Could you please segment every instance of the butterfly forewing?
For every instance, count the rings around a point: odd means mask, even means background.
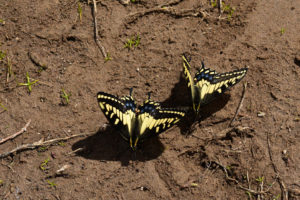
[[[119,99],[119,98],[113,95],[102,92],[99,92],[97,95],[98,102],[101,109],[106,117],[110,123],[120,129],[123,137],[128,141],[132,134],[133,133],[136,115],[135,111],[136,109],[136,104],[132,97],[130,96],[126,96]]]
[[[183,64],[184,74],[186,79],[188,83],[188,86],[191,90],[191,95],[193,103],[193,109],[196,110],[196,107],[199,102],[199,98],[197,98],[198,94],[198,91],[196,87],[195,89],[195,84],[190,71],[190,65],[187,58],[184,55],[182,56],[183,60]]]

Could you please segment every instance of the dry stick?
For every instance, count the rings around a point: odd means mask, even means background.
[[[61,141],[65,141],[76,137],[87,136],[94,134],[95,133],[88,133],[90,134],[82,133],[84,134],[79,134],[73,135],[66,137],[62,138],[58,138],[45,141],[43,141],[43,139],[40,140],[31,144],[24,144],[8,152],[1,154],[0,153],[0,158],[3,158],[8,156],[16,152],[27,150],[34,149],[38,147],[45,146],[49,146]]]
[[[247,82],[245,82],[243,86],[244,86],[243,89],[242,96],[236,111],[234,116],[229,124],[229,127],[231,127],[233,122],[234,122],[237,116],[240,111],[241,107],[242,107],[245,96],[247,86]]]
[[[0,144],[5,143],[5,142],[14,138],[18,136],[19,135],[20,135],[25,132],[26,132],[27,129],[31,122],[31,119],[30,119],[23,128],[19,131],[1,140],[0,139]]]
[[[282,180],[278,170],[273,160],[273,158],[271,148],[269,136],[269,133],[267,133],[267,141],[269,154],[270,160],[272,164],[275,174],[276,172],[277,179],[279,183],[281,189],[282,195],[285,200],[288,200],[288,191],[285,185]]]
[[[201,17],[205,17],[207,14],[204,12],[200,10],[198,11],[193,10],[195,9],[190,9],[177,11],[174,9],[170,7],[166,7],[163,5],[162,5],[142,11],[131,14],[129,16],[125,17],[125,23],[130,23],[134,22],[137,18],[154,13],[163,13],[171,15],[177,17],[196,17],[200,16]]]
[[[97,13],[97,7],[96,0],[93,0],[93,11],[94,27],[94,38],[96,43],[98,47],[101,51],[102,54],[105,59],[107,56],[105,49],[101,44],[98,38],[99,38],[98,34],[97,21],[96,17]]]
[[[219,16],[221,16],[222,12],[222,0],[218,0],[218,4]]]

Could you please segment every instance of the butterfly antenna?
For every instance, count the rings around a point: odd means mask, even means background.
[[[129,95],[132,96],[133,88],[130,88]]]

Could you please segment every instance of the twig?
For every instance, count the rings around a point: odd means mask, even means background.
[[[31,122],[31,119],[30,119],[23,128],[19,131],[1,140],[0,139],[0,144],[5,143],[5,142],[14,138],[18,136],[19,135],[20,135],[25,132],[26,132],[27,129]]]
[[[236,111],[234,116],[229,124],[229,127],[231,127],[233,122],[234,122],[237,116],[240,111],[241,107],[242,107],[245,96],[247,86],[247,82],[245,82],[243,86],[244,86],[243,89],[242,96]]]
[[[102,54],[105,59],[107,56],[105,49],[101,44],[98,38],[99,38],[98,34],[97,21],[96,17],[97,13],[97,7],[96,0],[93,0],[93,12],[94,28],[94,38],[96,43],[98,47],[101,51]]]
[[[218,6],[219,16],[221,16],[222,12],[222,0],[218,0]]]
[[[43,141],[43,139],[40,140],[31,144],[30,143],[26,144],[24,144],[8,152],[1,154],[0,153],[0,158],[3,158],[8,156],[16,152],[20,152],[21,151],[33,149],[43,146],[50,146],[56,143],[61,141],[65,141],[76,137],[87,136],[94,134],[95,133],[91,133],[87,134],[83,133],[84,134],[79,134],[73,135],[66,137],[62,138],[58,138],[45,141]]]
[[[269,136],[269,133],[267,133],[267,139],[268,149],[270,160],[272,164],[275,174],[276,172],[277,179],[279,183],[281,190],[283,199],[286,200],[288,200],[288,191],[283,181],[282,180],[282,179],[276,166],[273,160],[273,158],[271,148]]]
[[[168,6],[173,5],[175,5],[170,3],[168,4],[164,4],[157,6],[153,8],[147,9],[143,11],[138,12],[131,14],[126,17],[125,18],[125,23],[131,23],[138,19],[137,18],[148,15],[154,13],[163,13],[168,14],[175,17],[206,17],[207,15],[208,14],[203,11],[199,10],[198,11],[194,9],[189,9],[177,11],[177,10]]]
[[[79,148],[75,150],[68,153],[68,155],[70,155],[74,153],[79,152],[85,149],[83,148]]]

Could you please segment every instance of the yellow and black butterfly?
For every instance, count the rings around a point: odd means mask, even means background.
[[[147,100],[142,105],[138,107],[132,96],[132,90],[131,88],[129,96],[125,96],[121,98],[119,98],[113,95],[102,92],[99,92],[97,95],[98,102],[101,109],[108,120],[108,121],[120,131],[121,135],[125,140],[129,142],[130,147],[134,150],[137,148],[138,143],[143,141],[146,139],[159,134],[168,129],[178,122],[181,118],[185,116],[185,111],[173,108],[161,108],[160,103],[150,100],[150,92]]]
[[[193,104],[193,108],[197,115],[200,109],[200,106],[208,103],[217,95],[215,94],[220,94],[224,92],[228,89],[236,84],[246,75],[248,68],[243,68],[229,72],[224,73],[220,73],[220,74],[215,71],[205,67],[204,63],[202,61],[202,66],[195,75],[194,79],[192,78],[190,70],[190,65],[187,58],[183,54],[183,63],[184,73],[186,78],[188,82],[188,87],[191,88],[191,93]]]

